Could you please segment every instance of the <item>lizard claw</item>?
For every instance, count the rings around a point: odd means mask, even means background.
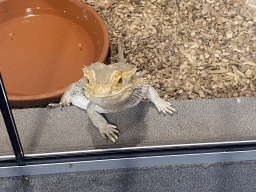
[[[118,139],[118,135],[116,134],[120,131],[117,130],[115,125],[108,124],[107,123],[104,127],[99,129],[100,133],[103,137],[103,138],[107,138],[106,137],[110,139],[111,141],[115,143]]]
[[[62,105],[59,103],[51,103],[47,105],[47,108],[56,107],[60,107]]]
[[[176,109],[171,107],[170,105],[172,104],[162,99],[156,104],[156,106],[159,112],[163,112],[165,115],[167,111],[168,113],[172,114],[173,112],[177,112],[177,111]]]

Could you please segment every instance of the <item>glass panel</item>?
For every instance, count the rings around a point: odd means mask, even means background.
[[[135,107],[126,110],[119,113],[109,113],[105,115],[108,121],[116,125],[120,131],[119,136],[119,140],[115,144],[108,140],[104,140],[100,134],[98,129],[91,123],[86,112],[74,106],[67,107],[62,109],[58,108],[52,109],[43,108],[25,109],[15,109],[13,112],[17,127],[25,154],[60,152],[99,149],[127,147],[141,147],[161,145],[193,144],[198,143],[228,142],[254,140],[256,136],[255,129],[256,120],[254,118],[256,103],[254,98],[235,98],[231,99],[198,100],[184,101],[174,101],[173,104],[179,111],[177,114],[164,116],[158,113],[151,103],[144,102]],[[12,149],[9,144],[7,135],[1,133],[2,138],[1,147],[2,153],[9,155]],[[1,123],[1,130],[5,130],[3,126]]]
[[[255,99],[256,67],[256,37],[255,0],[207,0],[203,1],[191,0],[183,0],[171,1],[167,0],[135,1],[128,0],[110,4],[90,4],[100,15],[105,21],[109,31],[110,39],[110,54],[106,60],[108,64],[117,62],[118,37],[122,36],[125,63],[136,65],[143,72],[144,76],[162,98],[171,102],[172,106],[178,110],[178,114],[164,115],[159,113],[153,103],[143,102],[136,106],[117,113],[107,113],[103,115],[109,123],[116,125],[119,131],[119,139],[117,143],[113,143],[107,139],[103,139],[98,130],[92,123],[86,111],[75,106],[51,109],[47,108],[13,109],[13,113],[25,154],[47,153],[129,147],[141,147],[165,145],[175,145],[222,142],[254,141],[256,137],[256,120],[255,115],[256,103]],[[1,154],[9,154],[12,150],[8,144],[3,122],[1,125]]]
[[[1,159],[2,158],[8,156],[14,156],[14,154],[12,146],[8,135],[7,130],[5,126],[5,124],[1,113],[0,115],[0,161]]]

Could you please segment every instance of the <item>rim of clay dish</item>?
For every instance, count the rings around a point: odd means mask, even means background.
[[[8,98],[9,101],[12,106],[23,107],[30,107],[35,106],[44,105],[50,102],[54,102],[58,101],[65,91],[68,89],[69,85],[65,87],[51,92],[36,95],[26,96],[21,96],[9,95]],[[77,0],[68,0],[73,3],[74,3],[78,6],[84,10],[88,11],[95,16],[101,27],[105,38],[104,39],[102,51],[99,57],[98,61],[100,62],[104,62],[107,56],[109,47],[109,36],[107,28],[103,20],[102,19],[92,8],[85,4]]]

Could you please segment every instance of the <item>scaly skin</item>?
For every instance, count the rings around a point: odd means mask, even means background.
[[[111,141],[116,142],[118,139],[117,133],[119,132],[116,126],[108,123],[100,113],[118,112],[134,106],[138,104],[142,99],[145,95],[150,101],[154,103],[157,108],[159,112],[161,112],[165,114],[168,113],[172,114],[177,109],[172,108],[170,103],[160,98],[156,90],[152,86],[148,85],[144,85],[144,94],[139,95],[139,97],[136,97],[134,101],[128,100],[123,104],[121,106],[117,105],[112,105],[108,108],[103,108],[95,104],[87,99],[85,94],[85,90],[83,86],[83,78],[77,82],[72,84],[64,94],[59,104],[49,104],[50,107],[56,107],[58,106],[63,107],[68,106],[72,104],[80,108],[87,110],[88,115],[94,125],[98,128],[100,133],[104,138],[108,137]]]
[[[70,86],[62,97],[60,103],[56,104],[49,104],[48,107],[58,107],[56,106],[64,107],[72,104],[80,108],[87,110],[88,115],[94,125],[98,128],[100,133],[104,138],[108,137],[111,141],[116,142],[118,139],[118,131],[116,126],[108,123],[100,113],[118,112],[137,105],[145,95],[152,103],[153,101],[159,112],[172,114],[176,109],[172,108],[170,103],[160,98],[156,90],[143,79],[141,72],[136,72],[136,68],[123,63],[118,63],[107,65],[98,62],[92,64],[92,65],[83,69],[84,77],[77,82],[70,85]],[[122,55],[118,57],[123,61]]]

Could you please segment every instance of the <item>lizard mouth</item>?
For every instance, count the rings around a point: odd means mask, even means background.
[[[133,85],[130,85],[125,87],[120,90],[116,91],[113,93],[109,95],[105,96],[95,96],[95,98],[105,99],[106,97],[106,99],[113,98],[120,96],[125,92],[131,90],[132,86]]]

